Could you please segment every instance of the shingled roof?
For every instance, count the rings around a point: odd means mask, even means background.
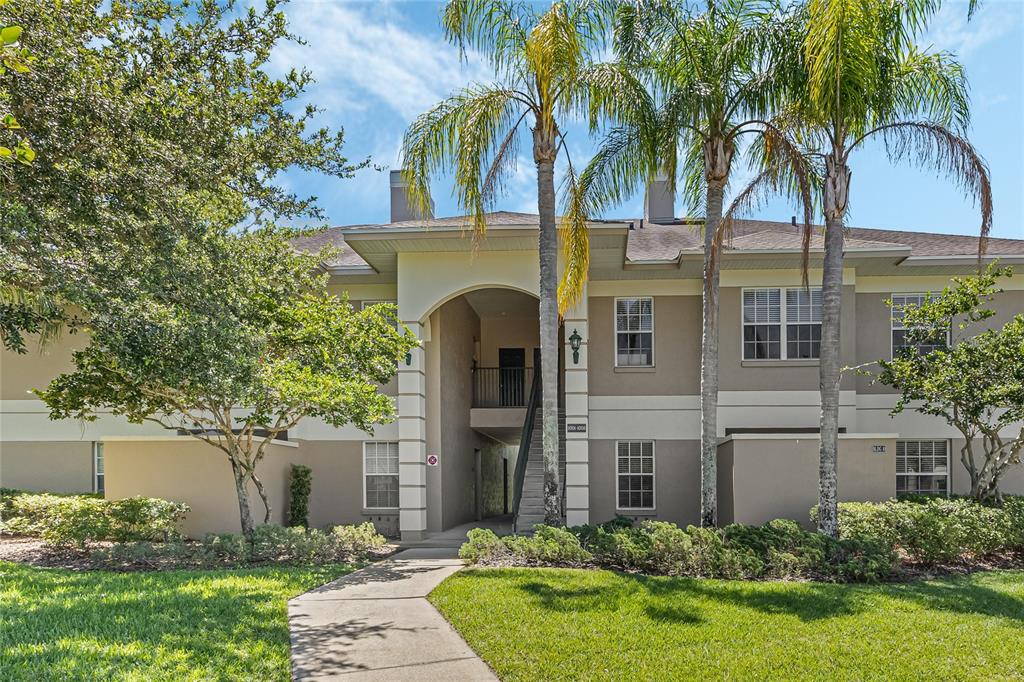
[[[880,250],[904,247],[910,249],[910,256],[952,257],[976,255],[978,246],[977,236],[851,227],[844,244],[848,250]],[[703,246],[699,221],[681,221],[671,224],[653,224],[637,218],[601,222],[630,223],[633,228],[628,233],[626,260],[632,263],[676,260],[684,253],[701,253]],[[353,249],[345,247],[344,232],[352,230],[385,232],[389,230],[471,228],[467,216],[449,216],[422,221],[418,220],[390,223],[341,226],[296,239],[294,244],[302,250],[316,250],[329,245],[341,248],[341,254],[328,265],[337,267],[366,267],[366,263]],[[790,252],[801,248],[801,229],[786,222],[755,220],[736,220],[725,249],[737,252],[753,251],[760,252],[771,251]],[[486,214],[490,226],[537,227],[539,220],[538,214],[499,211]],[[1005,255],[1024,256],[1024,240],[992,238],[987,241],[986,253],[993,256]],[[811,250],[822,250],[821,226],[815,226],[815,233],[811,243]]]

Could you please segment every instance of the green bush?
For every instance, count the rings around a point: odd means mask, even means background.
[[[288,525],[295,526],[308,527],[309,499],[311,491],[311,469],[305,465],[292,464],[290,474],[288,521]]]
[[[89,495],[64,495],[20,493],[9,497],[6,503],[10,510],[6,523],[8,532],[24,535],[37,536],[52,544],[72,544],[82,547],[89,541],[111,540],[121,542],[133,541],[168,540],[177,535],[176,526],[190,509],[186,505],[155,498],[138,497],[112,501]]]
[[[468,540],[460,547],[459,557],[471,562],[491,564],[511,562],[524,565],[540,565],[579,566],[590,562],[593,556],[581,546],[579,538],[568,530],[539,524],[535,527],[533,536],[509,536],[501,538],[488,529],[473,529],[467,534]]]
[[[896,557],[891,548],[874,542],[859,540],[836,540],[802,529],[793,521],[776,520],[759,527],[735,524],[720,530],[690,526],[685,529],[669,522],[647,521],[637,527],[619,522],[582,526],[566,530],[538,526],[534,536],[499,537],[489,530],[474,529],[460,551],[460,557],[475,563],[570,566],[590,565],[661,575],[737,579],[778,578],[807,578],[849,581],[876,581],[888,577],[895,568]]]
[[[307,530],[300,527],[286,527],[270,524],[257,526],[250,537],[237,533],[207,534],[199,542],[186,542],[179,540],[164,543],[140,542],[117,543],[108,548],[100,548],[92,552],[92,559],[100,565],[118,568],[128,565],[145,568],[169,568],[190,567],[213,568],[276,564],[307,566],[361,561],[387,545],[387,540],[375,531],[371,522],[355,526],[337,526],[328,532],[318,529]]]
[[[364,557],[381,550],[388,545],[387,539],[379,533],[371,521],[356,525],[342,525],[334,526],[330,532],[333,539],[337,546],[339,551],[351,557]]]
[[[986,506],[966,498],[942,498],[921,496],[912,500],[891,500],[881,503],[840,503],[839,508],[839,529],[841,538],[877,544],[904,552],[911,561],[926,564],[955,561],[968,557],[1024,548],[1024,502],[1017,498],[1007,498],[1001,507]]]

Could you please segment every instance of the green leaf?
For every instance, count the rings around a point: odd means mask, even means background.
[[[0,42],[7,44],[12,44],[17,42],[22,32],[22,28],[19,26],[7,26],[0,30]]]
[[[1,126],[7,129],[20,129],[22,125],[20,125],[12,114],[5,114],[0,121],[0,126]]]

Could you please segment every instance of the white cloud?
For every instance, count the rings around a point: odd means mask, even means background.
[[[430,35],[403,26],[400,18],[388,4],[357,5],[318,0],[300,0],[285,7],[290,29],[306,41],[306,45],[287,44],[275,52],[273,66],[277,69],[308,68],[317,79],[317,101],[333,111],[373,111],[381,102],[408,122],[457,88],[475,79],[486,79],[489,73],[478,59],[460,64],[458,50],[444,41],[438,34]]]
[[[950,2],[945,4],[930,22],[930,28],[921,43],[935,49],[953,52],[962,60],[968,59],[972,54],[1014,30],[1024,16],[1024,6],[1015,0],[1011,2],[992,1],[981,4],[972,19],[968,20],[968,6],[966,2]]]

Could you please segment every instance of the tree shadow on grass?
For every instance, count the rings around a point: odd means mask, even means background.
[[[53,671],[54,679],[111,679],[148,670],[155,676],[197,674],[205,678],[225,678],[238,671],[254,668],[255,677],[287,676],[289,634],[282,586],[285,576],[274,571],[212,572],[181,572],[121,574],[32,569],[0,570],[0,590],[5,582],[25,598],[14,603],[0,604],[0,621],[7,636],[0,638],[0,679],[40,679],[33,671]],[[254,663],[253,652],[264,652]],[[280,659],[268,654],[277,648]]]

